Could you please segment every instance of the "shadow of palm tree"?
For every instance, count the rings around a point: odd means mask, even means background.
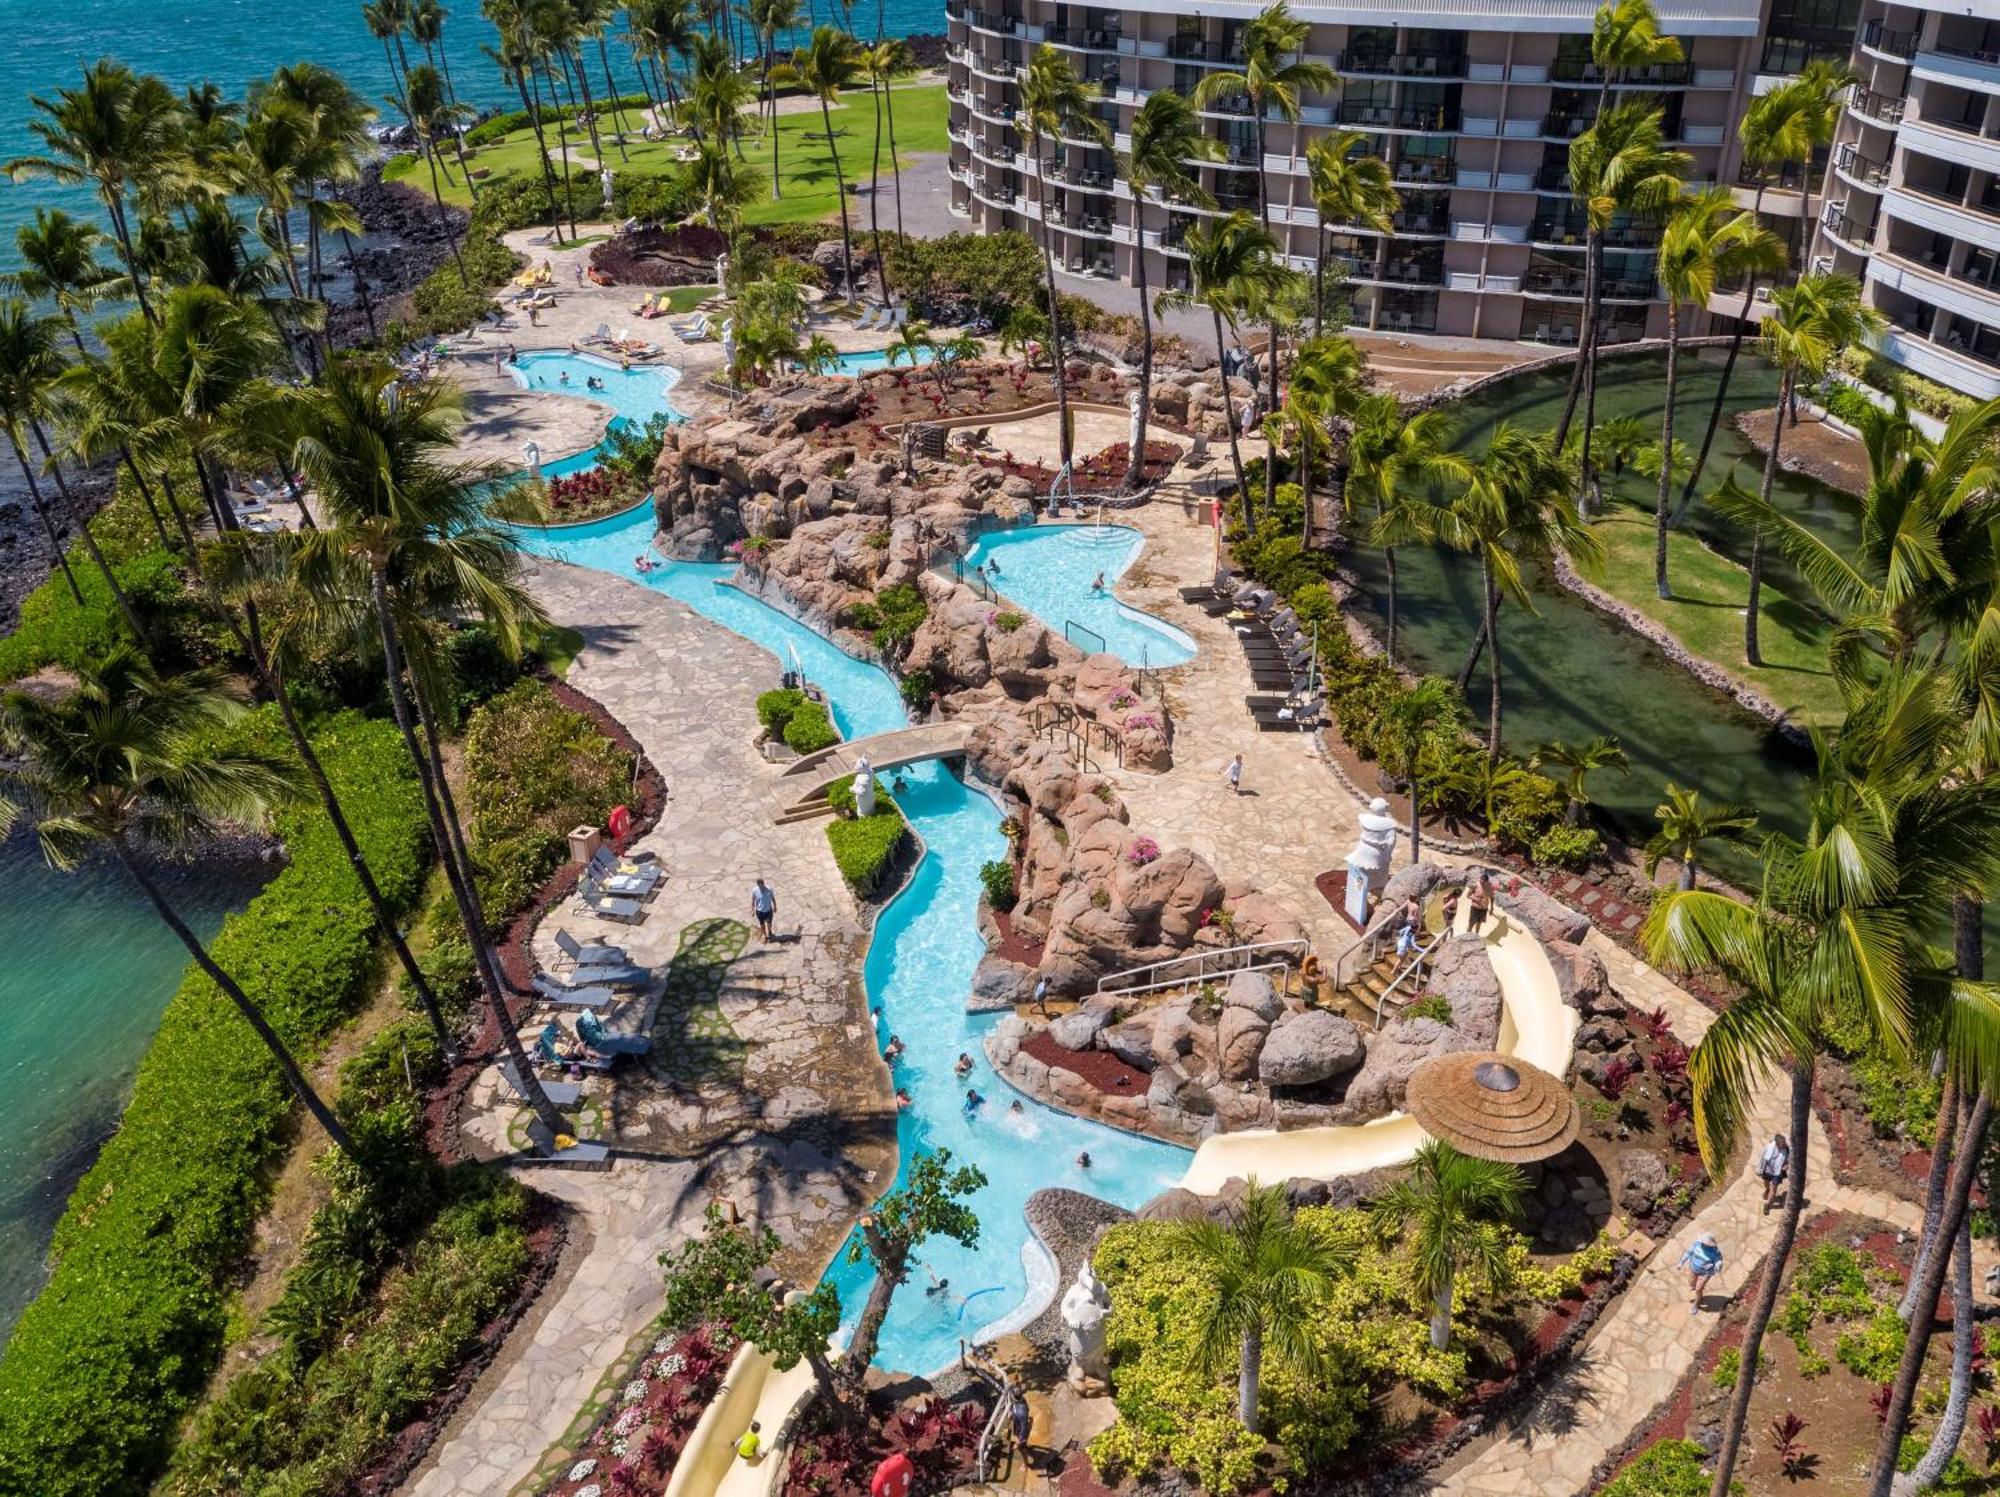
[[[750,931],[742,922],[716,916],[688,926],[682,931],[678,951],[668,966],[653,1026],[653,1048],[646,1062],[655,1075],[671,1085],[698,1086],[705,1083],[740,1084],[748,1048],[719,1006],[728,969],[747,944]]]

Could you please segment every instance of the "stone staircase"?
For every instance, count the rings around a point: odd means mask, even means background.
[[[1387,948],[1370,966],[1363,969],[1347,984],[1336,991],[1337,1002],[1347,1017],[1366,1028],[1372,1028],[1377,1022],[1384,994],[1409,959],[1397,956],[1393,948]],[[1390,998],[1390,1017],[1422,990],[1419,985],[1407,979]]]

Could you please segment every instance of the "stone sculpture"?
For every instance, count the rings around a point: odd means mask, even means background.
[[[1347,880],[1346,914],[1358,925],[1366,926],[1371,896],[1386,883],[1396,843],[1398,828],[1385,799],[1377,796],[1359,816],[1360,837],[1346,856]]]
[[[541,450],[538,442],[528,438],[523,445],[524,458],[531,477],[537,480],[541,479]]]
[[[875,807],[875,784],[871,763],[865,754],[858,757],[856,770],[852,785],[857,817],[865,818],[873,814]]]
[[[1086,1258],[1060,1304],[1060,1314],[1066,1328],[1070,1359],[1068,1378],[1073,1388],[1082,1393],[1102,1392],[1108,1384],[1108,1365],[1104,1321],[1110,1310],[1109,1292],[1093,1272],[1090,1262]]]

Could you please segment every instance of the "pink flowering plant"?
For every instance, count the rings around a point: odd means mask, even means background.
[[[1141,836],[1134,841],[1127,854],[1128,861],[1135,866],[1144,866],[1158,859],[1161,854],[1160,845],[1150,837]]]

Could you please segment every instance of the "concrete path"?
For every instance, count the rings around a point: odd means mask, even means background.
[[[796,1280],[815,1278],[864,1206],[895,1175],[894,1109],[859,981],[863,936],[819,824],[778,828],[771,823],[779,776],[755,751],[754,689],[779,673],[771,656],[670,598],[623,580],[542,560],[529,583],[551,615],[586,636],[568,680],[624,722],[667,781],[670,796],[659,824],[637,847],[655,852],[669,875],[642,925],[611,925],[558,908],[536,934],[536,954],[549,963],[556,929],[569,928],[585,941],[616,941],[648,965],[669,962],[687,930],[748,920],[751,880],[762,874],[779,895],[778,942],[764,946],[737,925],[742,953],[681,1011],[670,985],[651,1058],[620,1075],[611,1094],[617,1160],[609,1174],[527,1171],[522,1177],[573,1207],[573,1236],[557,1277],[404,1490],[416,1497],[490,1497],[541,1489],[625,1374],[626,1351],[647,1334],[662,1298],[658,1257],[697,1230],[712,1200],[770,1224],[786,1244],[780,1268]],[[509,1110],[489,1075],[467,1101],[473,1130],[505,1127]]]

